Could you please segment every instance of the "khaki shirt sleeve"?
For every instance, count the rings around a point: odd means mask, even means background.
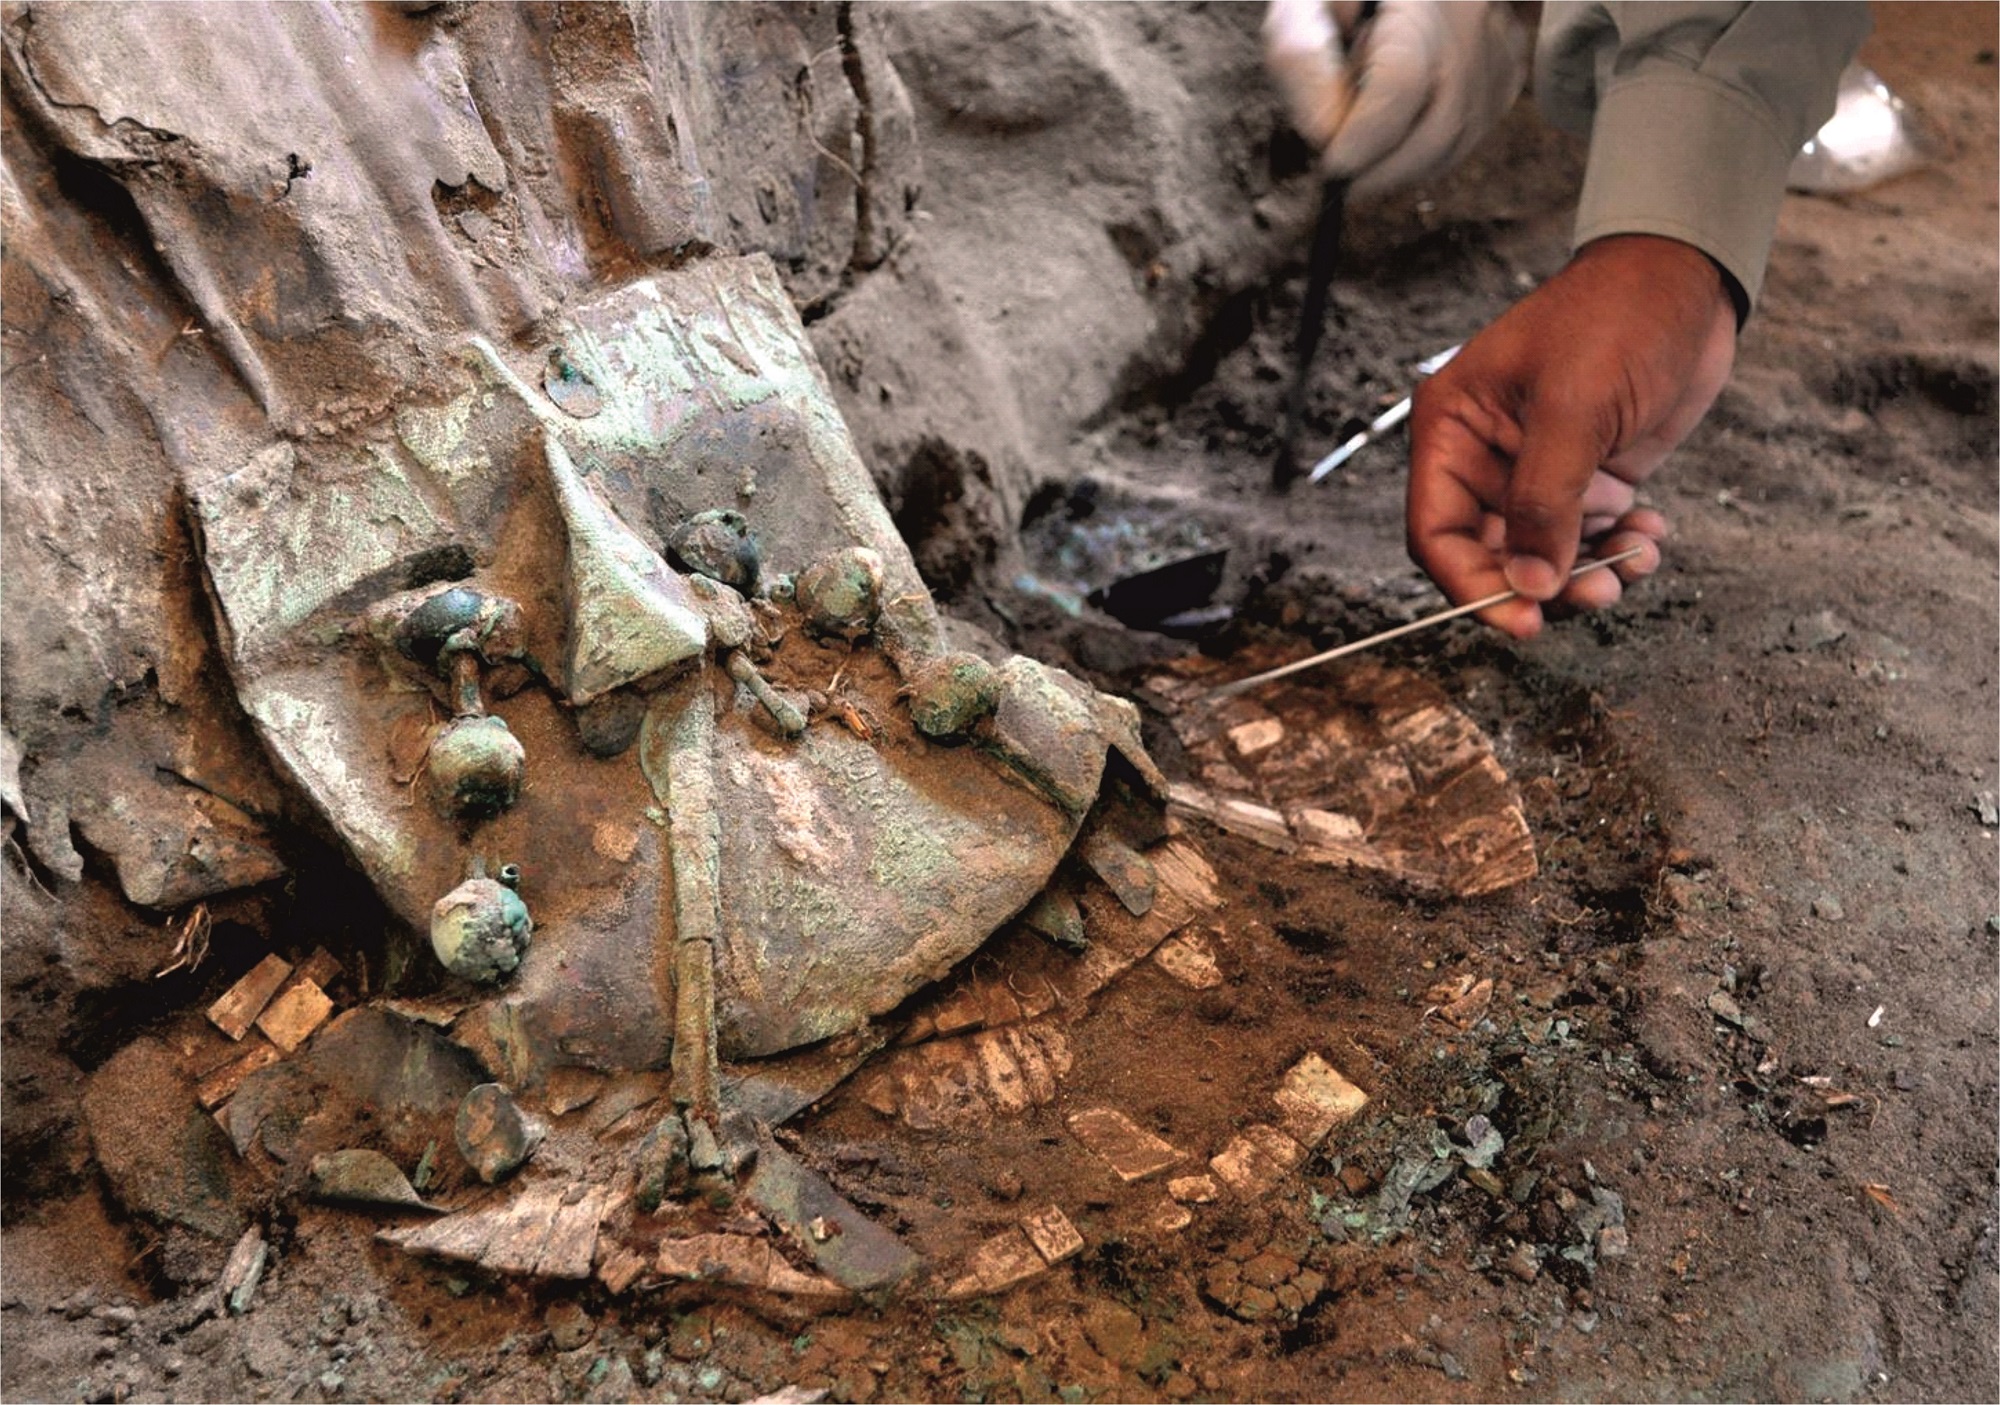
[[[1544,11],[1535,65],[1537,99],[1549,121],[1591,140],[1572,246],[1614,233],[1648,233],[1679,239],[1704,251],[1740,286],[1746,313],[1760,291],[1788,168],[1803,144],[1832,114],[1840,75],[1870,28],[1867,6],[1861,3],[1766,3],[1550,3]]]

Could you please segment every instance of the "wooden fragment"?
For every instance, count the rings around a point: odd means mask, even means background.
[[[239,1043],[291,973],[291,964],[271,953],[213,1004],[207,1012],[208,1018],[229,1038]]]
[[[413,1022],[445,1030],[450,1029],[470,1002],[462,997],[391,998],[378,1001],[379,1007]]]
[[[1049,1271],[1049,1264],[1036,1249],[1022,1229],[1012,1228],[982,1243],[967,1259],[963,1273],[945,1292],[945,1299],[958,1300],[998,1293]]]
[[[197,1097],[204,1110],[212,1111],[228,1100],[249,1075],[278,1061],[281,1053],[272,1043],[260,1041],[245,1050],[241,1056],[204,1077],[197,1086]]]
[[[571,1203],[565,1203],[557,1210],[533,1272],[539,1277],[578,1280],[590,1278],[599,1226],[610,1195],[603,1188],[592,1187]]]
[[[1248,1126],[1209,1162],[1210,1166],[1217,1176],[1241,1196],[1253,1198],[1271,1190],[1302,1161],[1306,1153],[1305,1148],[1284,1132],[1261,1123]]]
[[[333,1001],[311,980],[295,980],[271,1002],[258,1017],[256,1025],[276,1046],[290,1054],[327,1020],[333,1012]]]
[[[1120,1112],[1107,1108],[1093,1108],[1073,1114],[1068,1121],[1071,1132],[1092,1152],[1107,1163],[1120,1178],[1128,1183],[1146,1179],[1185,1159],[1185,1153],[1141,1128]]]
[[[1277,718],[1265,717],[1243,723],[1229,729],[1226,735],[1231,745],[1239,756],[1250,757],[1275,745],[1283,738],[1286,729]]]
[[[489,1244],[506,1219],[509,1207],[501,1205],[456,1212],[430,1223],[399,1229],[387,1229],[378,1232],[376,1239],[397,1245],[410,1252],[461,1262],[480,1263]]]
[[[1169,822],[1198,819],[1281,852],[1295,852],[1311,863],[1371,868],[1418,887],[1475,897],[1523,882],[1537,873],[1534,843],[1511,785],[1482,729],[1433,684],[1407,670],[1362,664],[1330,678],[1322,688],[1286,696],[1276,712],[1236,711],[1188,691],[1196,675],[1152,679],[1187,747],[1199,784],[1170,788]],[[1235,671],[1256,654],[1253,650],[1230,668]]]
[[[598,1224],[606,1206],[604,1191],[547,1182],[528,1187],[508,1201],[454,1213],[434,1222],[412,1228],[380,1232],[377,1237],[416,1253],[472,1263],[495,1272],[575,1278],[589,1277]]]
[[[1391,872],[1403,876],[1396,860],[1371,844],[1307,844],[1301,847],[1298,856],[1303,860],[1317,865],[1335,867],[1353,867],[1376,871]]]
[[[1468,1029],[1484,1016],[1492,1001],[1496,982],[1489,976],[1475,980],[1465,974],[1454,984],[1441,983],[1427,992],[1427,998],[1432,1000],[1438,1014],[1457,1027]]]
[[[1365,833],[1359,821],[1349,815],[1320,809],[1307,808],[1293,812],[1290,817],[1292,828],[1302,842],[1308,845],[1335,847],[1365,844]]]
[[[316,947],[309,957],[298,965],[294,973],[294,980],[308,980],[325,990],[338,976],[343,968],[340,962],[323,947]]]
[[[1461,711],[1445,703],[1430,704],[1384,724],[1385,736],[1400,749],[1419,788],[1429,790],[1491,755],[1487,740],[1474,722]]]
[[[1081,1252],[1085,1241],[1059,1207],[1052,1205],[1022,1218],[1021,1226],[1031,1243],[1046,1262],[1053,1266]]]
[[[544,1182],[527,1188],[501,1209],[491,1236],[478,1260],[481,1266],[497,1272],[525,1275],[535,1272],[551,1236],[567,1187],[558,1183]]]
[[[717,1283],[829,1303],[846,1301],[852,1294],[831,1280],[801,1271],[789,1264],[769,1241],[738,1235],[717,1233],[662,1241],[655,1266],[661,1273],[676,1279]]]
[[[1217,890],[1217,875],[1197,845],[1190,840],[1178,839],[1158,847],[1151,856],[1162,889],[1178,897],[1192,907],[1205,912],[1222,905]]]
[[[636,1253],[622,1246],[609,1253],[598,1267],[597,1276],[609,1292],[615,1296],[623,1293],[646,1267],[646,1260]]]
[[[1147,955],[1184,920],[1189,910],[1176,897],[1156,904],[1146,917],[1135,919],[1116,902],[1097,902],[1093,893],[1090,905],[1092,945],[1072,964],[1056,973],[1055,978],[1065,1003],[1080,1004]]]
[[[1153,960],[1169,976],[1186,987],[1197,990],[1213,989],[1223,983],[1223,977],[1204,936],[1191,931],[1184,931],[1161,945],[1154,953]]]
[[[1055,1100],[1058,1080],[1070,1069],[1072,1056],[1061,1031],[1052,1024],[1022,1023],[973,1035],[933,1041],[899,1050],[879,1061],[877,1074],[859,1092],[865,1103],[884,1115],[898,1117],[917,1130],[954,1129],[987,1125],[997,1115],[1015,1114],[1031,1106],[1043,1106]]]
[[[1269,807],[1234,797],[1220,796],[1200,787],[1177,783],[1170,788],[1168,804],[1169,815],[1177,813],[1206,821],[1225,831],[1280,852],[1292,852],[1298,845],[1282,814]]]
[[[1211,820],[1219,802],[1207,788],[1186,783],[1178,782],[1170,786],[1168,797],[1168,811],[1170,815],[1178,813],[1192,818]]]
[[[1284,1131],[1309,1150],[1319,1145],[1335,1125],[1356,1115],[1368,1101],[1368,1095],[1341,1074],[1317,1053],[1309,1053],[1289,1070],[1273,1097],[1281,1112]]]
[[[956,991],[941,1004],[933,1008],[929,1016],[932,1033],[937,1036],[947,1036],[978,1028],[984,1023],[985,1005],[982,993],[977,986],[966,986]]]
[[[1444,787],[1428,798],[1427,814],[1445,856],[1453,891],[1462,896],[1475,896],[1513,885],[1534,877],[1539,869],[1534,843],[1523,813],[1497,760],[1488,753],[1453,777]]]
[[[1219,1193],[1215,1178],[1209,1175],[1190,1175],[1171,1179],[1168,1183],[1168,1193],[1174,1200],[1186,1204],[1204,1204],[1213,1202]]]

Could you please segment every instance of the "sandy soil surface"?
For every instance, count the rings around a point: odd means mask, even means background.
[[[117,1216],[86,1166],[36,1178],[32,1206],[9,1197],[0,1382],[8,1399],[750,1399],[789,1385],[837,1399],[1994,1399],[2000,1392],[1995,1162],[1997,1017],[1996,498],[1996,20],[1993,6],[1884,6],[1864,57],[1938,130],[1935,164],[1861,196],[1791,201],[1733,384],[1654,489],[1675,530],[1664,570],[1614,609],[1518,646],[1464,624],[1389,652],[1482,724],[1520,792],[1543,866],[1534,881],[1491,897],[1447,901],[1200,831],[1226,900],[1212,941],[1222,983],[1196,995],[1149,966],[1131,971],[1067,1031],[1074,1063],[1054,1102],[968,1130],[922,1132],[882,1120],[850,1086],[792,1126],[787,1143],[931,1259],[950,1262],[1036,1201],[1063,1204],[1088,1245],[1080,1257],[1006,1295],[960,1304],[910,1298],[825,1315],[683,1286],[628,1293],[524,1284],[421,1263],[370,1239],[366,1215],[296,1203],[267,1227],[274,1259],[248,1315],[193,1319],[148,1231]],[[950,606],[1032,653],[1139,698],[1167,660],[1286,657],[1419,612],[1429,601],[1400,552],[1401,439],[1370,448],[1327,483],[1277,499],[1267,486],[1302,278],[1298,268],[1221,304],[1183,363],[1130,374],[1117,409],[1075,425],[1011,523],[966,519],[976,499],[903,504],[899,519]],[[1469,166],[1435,188],[1355,214],[1312,400],[1311,436],[1329,446],[1406,385],[1410,363],[1466,336],[1561,263],[1579,155],[1523,108]],[[1283,1070],[1314,1049],[1334,1060],[1371,1102],[1275,1191],[1162,1228],[1158,1186],[1114,1183],[1063,1132],[1070,1112],[1108,1103],[1179,1146],[1214,1146],[1245,1125]],[[1227,548],[1220,598],[1234,613],[1185,639],[1131,629],[1062,600],[1156,554]],[[940,224],[978,224],[974,199],[997,172],[935,169]],[[1189,765],[1155,696],[1147,731],[1171,775]],[[1455,1024],[1436,993],[1489,981],[1491,1004]],[[1243,1283],[1291,1284],[1302,1307],[1259,1313]],[[1452,1175],[1409,1193],[1410,1155],[1433,1150]],[[1465,1155],[1489,1124],[1505,1143],[1482,1181]],[[866,304],[825,335],[868,344]]]

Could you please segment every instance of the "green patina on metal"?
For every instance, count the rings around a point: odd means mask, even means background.
[[[733,260],[712,260],[630,285],[594,308],[581,310],[563,338],[562,354],[603,395],[603,409],[587,419],[572,419],[517,373],[491,343],[476,337],[469,344],[495,380],[509,387],[547,427],[589,458],[611,468],[663,454],[690,460],[713,459],[717,416],[766,415],[765,428],[796,440],[787,470],[788,491],[772,499],[769,511],[808,529],[826,548],[860,544],[883,552],[883,643],[895,656],[923,657],[940,651],[942,638],[936,610],[857,452],[774,266],[761,254]],[[790,491],[803,481],[814,485],[816,502]],[[724,504],[683,503],[686,515]],[[737,479],[737,499],[750,500],[742,488],[756,478]],[[773,541],[786,533],[765,529]]]
[[[923,734],[936,738],[959,735],[997,705],[998,681],[995,668],[983,658],[967,652],[952,652],[927,661],[916,669],[910,683],[910,709],[913,723]]]
[[[1021,920],[1029,927],[1064,949],[1078,951],[1087,949],[1088,941],[1081,911],[1074,897],[1056,888],[1049,888],[1038,894],[1022,911]]]
[[[734,509],[709,509],[694,515],[668,534],[665,544],[676,560],[686,569],[746,593],[756,591],[760,568],[760,549],[746,517]]]
[[[204,559],[239,656],[254,656],[269,650],[322,610],[387,577],[411,554],[445,543],[452,536],[447,511],[433,504],[394,455],[382,446],[323,451],[317,470],[309,470],[292,444],[280,442],[263,451],[240,468],[195,490],[194,506],[202,528]]]
[[[449,817],[485,818],[499,813],[516,803],[526,768],[525,750],[502,718],[492,716],[459,717],[442,726],[431,743],[426,759],[426,773],[435,801]]]
[[[667,812],[674,933],[673,968],[675,995],[671,1067],[676,1104],[711,1119],[717,1112],[718,1065],[714,965],[722,928],[721,825],[715,770],[716,723],[713,692],[704,678],[654,701],[641,728],[640,763],[657,798]]]
[[[491,850],[541,842],[584,861],[536,890],[536,941],[504,992],[471,1021],[524,1088],[568,1061],[609,1069],[673,1067],[679,1098],[712,1107],[713,1052],[762,1057],[857,1028],[970,954],[1048,881],[1097,793],[1107,742],[1133,747],[1131,719],[1059,669],[945,653],[933,603],[854,449],[798,320],[768,260],[713,258],[608,292],[557,329],[565,397],[587,383],[601,403],[584,419],[549,398],[546,344],[502,350],[477,341],[463,392],[395,412],[395,434],[363,447],[274,448],[201,492],[204,541],[231,638],[240,695],[265,739],[414,931],[461,876],[468,819]],[[890,661],[852,672],[845,691],[894,731],[901,676],[918,733],[889,740],[810,720],[781,680],[797,680],[814,625]],[[509,782],[485,745],[458,768],[456,732],[411,757],[423,714],[397,692],[423,686],[450,713],[477,714],[494,687],[494,723],[533,746],[518,803],[496,815]],[[421,759],[480,778],[466,804],[411,806],[405,782]],[[505,641],[471,599],[519,602]],[[768,663],[765,638],[789,625],[795,637]],[[932,748],[920,739],[961,737],[976,745]]]
[[[481,984],[502,979],[518,968],[530,942],[533,926],[527,907],[514,890],[512,866],[503,869],[499,879],[486,877],[484,861],[475,857],[467,880],[438,900],[433,910],[430,932],[433,949],[441,963],[455,975]]]
[[[568,536],[570,601],[567,689],[572,703],[583,704],[611,689],[650,678],[703,653],[707,643],[706,623],[686,584],[584,482],[559,439],[547,435],[543,445]]]
[[[394,417],[399,439],[418,464],[453,490],[473,480],[490,477],[494,467],[491,455],[470,433],[475,415],[494,404],[491,390],[475,385],[443,405],[407,405],[398,408]]]
[[[1020,656],[1009,659],[996,673],[997,708],[982,738],[1017,771],[1070,814],[1080,819],[1096,799],[1104,762],[1104,741],[1088,689],[1065,673]]]
[[[967,878],[967,855],[944,831],[922,822],[918,816],[886,809],[872,838],[872,851],[867,871],[872,882],[897,895],[904,905],[928,906]]]
[[[310,694],[311,678],[268,675],[243,685],[238,692],[246,711],[270,742],[279,765],[315,795],[362,866],[377,884],[394,884],[408,879],[415,869],[416,836],[401,820],[401,795],[372,784],[351,762],[350,743],[333,708]]]
[[[726,656],[726,669],[733,680],[743,685],[766,711],[782,736],[797,737],[806,730],[808,719],[802,710],[765,680],[747,656],[739,650],[733,650]]]
[[[796,576],[793,593],[808,629],[817,634],[853,640],[871,632],[879,615],[884,568],[880,552],[857,546],[818,559]]]

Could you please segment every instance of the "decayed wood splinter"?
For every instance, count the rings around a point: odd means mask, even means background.
[[[1470,614],[1516,598],[1520,592],[1510,589],[1472,602],[1452,607],[1351,643],[1345,644],[1279,667],[1219,686],[1211,692],[1213,697],[1231,696],[1261,684],[1364,650],[1405,635]],[[1574,580],[1587,573],[1610,567],[1637,556],[1644,548],[1635,546],[1613,556],[1580,563],[1570,572],[1569,579]]]

